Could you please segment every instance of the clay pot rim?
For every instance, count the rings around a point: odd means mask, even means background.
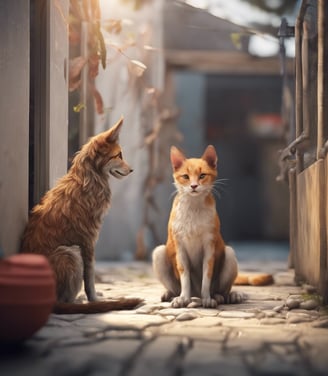
[[[35,301],[34,301],[30,299],[26,302],[24,301],[13,301],[7,300],[9,301],[4,300],[0,300],[0,314],[2,309],[9,306],[14,306],[29,307],[41,306],[50,307],[54,305],[55,303],[54,299],[46,298],[45,298]]]
[[[19,254],[14,254],[5,258],[1,260],[1,264],[12,265],[22,266],[27,267],[37,267],[41,266],[48,265],[48,261],[46,256],[40,254],[28,253],[17,253]]]
[[[53,279],[36,279],[38,278],[28,280],[24,279],[20,279],[16,278],[3,280],[2,281],[0,277],[0,288],[9,288],[7,287],[17,288],[17,287],[22,288],[26,287],[29,288],[34,287],[41,288],[46,287],[44,288],[49,288],[49,286],[53,286],[54,282]]]
[[[51,268],[46,266],[41,266],[33,267],[22,265],[21,267],[20,265],[0,264],[0,269],[1,273],[13,273],[13,272],[17,273],[17,272],[29,274],[34,273],[49,273],[53,270]]]
[[[2,273],[1,268],[0,270],[1,274],[0,275],[0,280],[4,280],[8,278],[23,279],[40,278],[53,278],[55,274],[51,273],[29,273],[27,274],[23,273],[19,273],[15,271],[13,271],[9,273]]]

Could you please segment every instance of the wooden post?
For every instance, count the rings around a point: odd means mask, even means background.
[[[290,206],[290,233],[289,237],[290,241],[290,251],[288,259],[288,268],[295,268],[295,272],[297,272],[297,217],[296,219],[297,213],[297,203],[296,180],[296,170],[297,169],[293,168],[289,170],[289,184]]]
[[[327,128],[328,116],[328,108],[327,104],[328,96],[328,80],[327,76],[328,68],[328,38],[326,37],[328,32],[328,2],[324,0],[319,0],[318,3],[318,68],[317,99],[318,121],[317,144],[317,159],[321,158],[325,155],[323,148],[328,136],[328,131],[324,129]]]
[[[325,160],[321,159],[317,162],[318,166],[318,173],[319,197],[316,199],[319,200],[319,218],[320,253],[320,266],[319,289],[321,295],[322,295],[326,304],[328,301],[328,286],[327,282],[328,280],[327,257],[327,232],[326,228],[327,224],[327,197],[326,166]]]

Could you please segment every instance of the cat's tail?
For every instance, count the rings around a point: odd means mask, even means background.
[[[102,313],[114,310],[128,310],[134,308],[142,302],[142,299],[134,298],[120,298],[116,300],[101,301],[97,301],[84,303],[62,303],[56,302],[53,308],[53,313],[60,314],[85,314]]]
[[[270,285],[274,283],[274,279],[272,275],[271,274],[263,273],[242,273],[238,274],[234,282],[234,285],[242,285],[261,286]]]

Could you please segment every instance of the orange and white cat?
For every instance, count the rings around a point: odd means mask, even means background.
[[[216,203],[212,192],[217,176],[217,155],[214,147],[209,144],[201,158],[193,158],[187,159],[181,151],[172,145],[170,156],[173,172],[174,181],[177,191],[173,204],[168,225],[168,236],[166,245],[160,245],[153,250],[153,265],[155,273],[167,290],[162,297],[163,302],[172,300],[172,307],[186,307],[191,301],[191,297],[197,296],[201,298],[203,307],[214,307],[223,302],[237,303],[242,301],[241,295],[235,292],[231,292],[231,288],[238,274],[238,266],[236,257],[233,249],[225,244],[220,232],[220,220],[216,210]]]

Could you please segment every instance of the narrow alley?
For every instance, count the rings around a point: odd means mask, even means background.
[[[154,277],[150,264],[142,262],[126,263],[115,263],[99,262],[97,268],[97,291],[107,298],[123,297],[139,297],[145,300],[135,310],[86,315],[51,315],[47,324],[24,344],[17,348],[3,348],[0,358],[1,375],[30,376],[114,375],[121,376],[174,375],[271,376],[302,376],[327,375],[328,361],[326,354],[328,343],[328,314],[326,308],[321,307],[319,297],[309,285],[295,286],[293,271],[287,269],[287,252],[284,246],[277,247],[266,244],[251,246],[239,244],[236,248],[241,270],[253,273],[266,271],[273,273],[275,284],[263,287],[245,286],[236,286],[232,289],[244,294],[244,303],[236,305],[222,305],[215,309],[204,309],[199,306],[199,301],[194,298],[190,308],[175,309],[170,307],[170,303],[160,303],[162,287]]]

